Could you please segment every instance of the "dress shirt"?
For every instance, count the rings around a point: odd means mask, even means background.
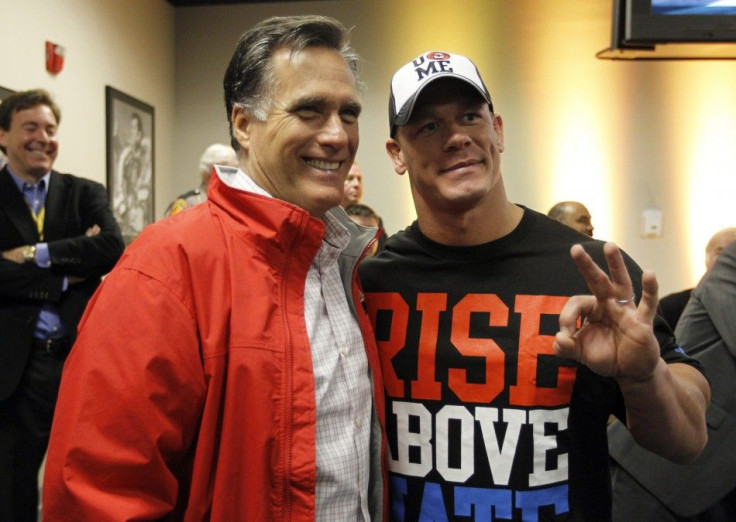
[[[368,363],[360,328],[349,308],[337,261],[339,255],[350,241],[350,235],[345,227],[329,214],[322,216],[326,227],[322,244],[308,272],[305,287],[305,317],[315,375],[317,480],[316,487],[316,521],[370,521],[368,504],[369,451],[372,404],[372,388]],[[266,196],[270,196],[240,169],[232,186]]]
[[[42,177],[35,183],[26,182],[14,173],[8,164],[7,168],[16,185],[23,195],[25,200],[34,216],[38,216],[45,205],[47,190],[51,173],[49,172]],[[57,307],[49,302],[41,307],[33,338],[42,339],[62,338],[67,336],[67,330],[60,317]],[[36,249],[36,256],[35,263],[42,268],[47,268],[51,266],[49,250],[46,242],[35,243]],[[64,277],[62,290],[66,290],[69,281]]]

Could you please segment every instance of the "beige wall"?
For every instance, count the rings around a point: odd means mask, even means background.
[[[580,199],[592,210],[597,237],[616,240],[645,267],[657,270],[663,294],[695,284],[704,267],[703,247],[713,231],[736,223],[731,201],[736,191],[736,72],[733,61],[624,62],[596,60],[595,53],[609,45],[611,0],[567,0],[561,3],[538,0],[401,0],[342,0],[173,8],[164,0],[0,0],[5,39],[0,54],[0,85],[16,89],[42,85],[54,92],[64,111],[58,168],[105,181],[104,85],[109,84],[156,107],[156,215],[160,216],[171,197],[197,185],[196,164],[201,151],[212,141],[228,141],[221,86],[224,70],[240,34],[265,16],[314,12],[334,16],[353,29],[353,43],[365,59],[363,76],[367,83],[358,159],[366,172],[365,202],[377,207],[391,233],[406,226],[414,217],[407,179],[394,174],[384,151],[389,77],[398,66],[426,49],[442,48],[470,55],[482,71],[505,123],[506,143],[502,167],[510,199],[544,212],[559,199]],[[67,66],[57,78],[44,72],[43,43],[47,39],[67,46]],[[641,213],[649,207],[663,211],[663,237],[645,240],[640,234]]]
[[[0,50],[0,85],[15,90],[21,90],[40,87],[50,91],[61,108],[62,118],[59,130],[60,152],[54,168],[106,183],[106,135],[105,86],[109,85],[155,107],[156,214],[160,215],[167,202],[168,192],[160,189],[174,184],[171,178],[173,173],[175,55],[174,10],[165,0],[0,0],[0,18],[3,34]],[[53,76],[45,70],[45,43],[47,39],[66,48],[65,64],[60,74]]]
[[[579,199],[592,210],[597,237],[618,241],[643,266],[657,271],[662,294],[694,285],[704,270],[704,248],[709,236],[718,229],[736,224],[731,204],[736,189],[736,96],[736,69],[732,61],[623,62],[596,59],[595,54],[610,44],[610,0],[568,0],[559,3],[536,0],[467,0],[452,3],[442,0],[341,0],[177,9],[177,76],[178,126],[187,131],[178,133],[176,167],[191,171],[198,153],[210,141],[226,139],[226,121],[220,97],[222,75],[240,33],[265,16],[304,13],[331,14],[353,29],[353,44],[366,60],[363,75],[368,85],[361,122],[361,145],[357,156],[366,173],[364,201],[378,209],[391,233],[406,226],[414,217],[407,179],[394,174],[383,147],[387,133],[387,86],[394,69],[425,50],[440,48],[467,54],[475,60],[488,83],[496,108],[505,121],[506,145],[502,167],[510,199],[544,212],[560,199]],[[663,237],[645,240],[639,233],[643,210],[657,208],[663,213]]]

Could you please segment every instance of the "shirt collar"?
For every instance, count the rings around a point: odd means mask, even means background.
[[[322,241],[336,250],[334,257],[341,252],[349,244],[351,237],[349,232],[345,226],[336,218],[326,211],[321,217],[325,225],[325,235]],[[227,177],[226,184],[234,188],[273,198],[273,196],[261,187],[246,173],[242,169],[238,169],[236,174],[232,168]]]
[[[51,172],[49,171],[36,182],[37,183],[31,184],[27,182],[22,179],[12,171],[9,164],[6,165],[7,169],[16,185],[19,191],[23,192],[24,188],[27,184],[32,185],[30,186],[37,185],[42,179],[44,182],[44,187],[48,188],[49,184],[50,176]]]

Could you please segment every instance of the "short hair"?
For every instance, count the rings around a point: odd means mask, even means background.
[[[231,146],[219,143],[215,143],[207,147],[207,148],[199,159],[199,173],[208,175],[211,173],[213,165],[223,163],[229,163],[237,161],[235,153]]]
[[[365,217],[374,218],[377,220],[379,219],[377,213],[370,207],[368,205],[355,203],[357,204],[351,204],[345,207],[345,211],[348,215]]]
[[[560,221],[564,219],[565,215],[568,211],[571,202],[567,201],[563,201],[556,204],[548,211],[547,216],[555,220]]]
[[[357,53],[349,46],[349,32],[339,21],[328,17],[315,15],[303,16],[271,17],[261,22],[242,35],[225,73],[223,84],[224,88],[224,99],[232,146],[235,151],[239,151],[241,147],[233,135],[231,116],[234,105],[239,105],[248,111],[259,120],[266,120],[275,87],[275,79],[270,57],[279,49],[284,48],[291,49],[291,56],[308,47],[321,47],[336,50],[341,54],[352,71],[357,88],[361,89],[357,70],[360,59]]]
[[[0,128],[6,131],[10,130],[13,115],[17,112],[35,107],[39,105],[47,105],[56,118],[57,126],[60,122],[61,116],[61,111],[47,91],[42,89],[34,89],[14,93],[4,98],[0,104]],[[5,154],[6,150],[5,147],[0,148]]]

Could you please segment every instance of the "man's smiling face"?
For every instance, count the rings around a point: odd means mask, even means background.
[[[282,49],[275,52],[271,59],[271,65],[276,79],[267,118],[261,122],[237,107],[233,112],[233,131],[245,154],[244,171],[273,196],[298,206],[317,216],[340,204],[343,196],[344,183],[358,147],[358,117],[361,107],[353,73],[338,51],[317,47],[308,47],[292,55],[290,49]]]
[[[42,104],[15,112],[12,116],[10,127],[7,131],[0,128],[0,144],[5,147],[10,169],[16,174],[25,180],[31,182],[37,180],[50,171],[58,153],[58,141],[57,136],[58,124],[54,114],[48,106]]]
[[[397,173],[401,174],[408,171],[412,187],[412,191],[417,209],[429,209],[453,212],[463,212],[490,201],[500,185],[500,155],[504,148],[502,119],[491,113],[488,104],[475,89],[455,79],[440,79],[427,86],[422,92],[406,125],[398,127],[395,139],[387,140],[387,148]]]

